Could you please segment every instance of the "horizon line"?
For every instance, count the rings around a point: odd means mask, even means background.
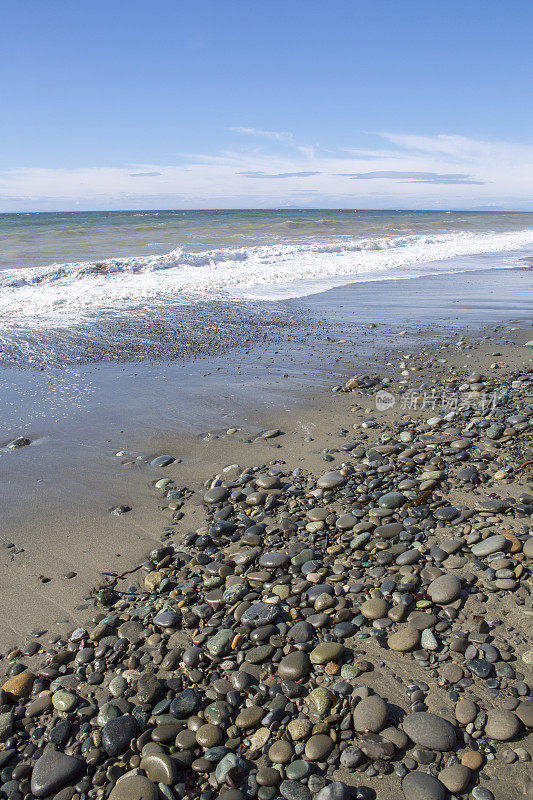
[[[271,211],[299,212],[310,211],[335,212],[377,212],[402,213],[406,212],[419,213],[494,213],[533,214],[533,210],[516,208],[512,209],[495,208],[414,208],[410,207],[400,208],[369,208],[361,207],[357,208],[343,207],[337,208],[320,206],[314,207],[247,207],[237,206],[229,208],[172,208],[151,208],[147,207],[115,209],[98,208],[81,210],[77,209],[31,210],[0,210],[0,215],[35,214],[55,214],[108,213],[153,212],[177,212],[194,213],[217,212],[254,211],[260,212]]]

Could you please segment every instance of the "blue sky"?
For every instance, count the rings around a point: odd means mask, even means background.
[[[185,2],[181,0],[31,1],[6,2],[2,5],[0,210],[39,210],[133,208],[328,207],[367,208],[503,208],[533,210],[533,126],[531,37],[533,10],[530,2],[449,0],[445,3],[343,0],[272,0],[263,4],[233,0]]]

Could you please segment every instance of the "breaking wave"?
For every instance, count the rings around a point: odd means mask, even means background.
[[[504,233],[482,233],[462,232],[427,235],[384,236],[346,241],[316,241],[303,244],[281,244],[236,248],[224,248],[194,252],[178,248],[163,255],[109,259],[0,271],[0,328],[68,326],[109,311],[116,314],[125,309],[141,308],[146,309],[161,303],[184,304],[214,300],[276,300],[302,296],[354,281],[409,277],[444,271],[461,271],[472,267],[454,261],[452,267],[434,264],[463,256],[504,253],[533,245],[533,229]]]

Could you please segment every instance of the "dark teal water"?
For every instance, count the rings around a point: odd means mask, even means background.
[[[357,239],[367,237],[396,236],[437,233],[480,233],[521,231],[533,227],[533,213],[371,211],[289,210],[183,211],[148,211],[33,213],[0,214],[0,269],[41,266],[53,263],[63,263],[132,256],[161,254],[179,247],[194,251],[225,247],[251,247],[259,245]]]

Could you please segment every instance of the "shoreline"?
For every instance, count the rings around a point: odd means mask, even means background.
[[[160,515],[152,501],[154,481],[175,472],[184,483],[197,487],[222,463],[228,464],[248,457],[249,449],[258,449],[266,459],[290,440],[299,456],[319,470],[321,456],[310,454],[301,441],[308,435],[333,437],[324,424],[329,417],[332,428],[341,425],[342,400],[330,392],[333,377],[339,383],[355,370],[400,374],[396,366],[402,352],[411,352],[415,360],[443,348],[446,353],[462,335],[482,339],[484,326],[459,319],[446,335],[444,322],[412,321],[405,336],[397,335],[412,300],[407,300],[395,326],[365,321],[372,318],[382,287],[375,284],[364,303],[357,285],[348,292],[334,290],[313,298],[320,326],[333,308],[333,321],[309,342],[305,337],[274,344],[264,353],[252,348],[246,359],[237,353],[237,372],[200,360],[182,365],[127,365],[119,371],[112,365],[101,365],[74,378],[81,398],[71,399],[67,383],[54,390],[58,398],[64,392],[68,408],[75,407],[72,419],[56,426],[14,427],[11,435],[29,435],[33,446],[9,453],[6,465],[14,464],[13,478],[5,468],[2,500],[4,507],[4,597],[9,599],[3,609],[6,622],[0,629],[0,648],[15,644],[22,631],[26,636],[44,627],[61,632],[72,622],[82,622],[92,587],[98,582],[101,570],[122,571],[141,562],[147,550],[159,540]],[[82,392],[93,379],[95,397],[113,398],[120,377],[120,397],[126,399],[130,384],[142,390],[134,406],[131,396],[122,416],[111,417],[109,404],[101,411],[98,402],[87,405]],[[176,431],[172,406],[158,408],[151,397],[154,378],[165,399],[174,382],[183,388],[189,379],[192,388],[175,410],[187,413],[185,425]],[[294,432],[270,443],[248,443],[262,430],[283,426]],[[205,388],[210,386],[215,400],[209,426],[195,420],[196,406],[205,417]],[[413,282],[424,304],[440,282],[436,277]],[[476,280],[467,275],[474,293],[469,301],[478,322],[488,304],[480,305]],[[152,458],[168,452],[181,462],[162,469],[149,466]],[[114,453],[131,451],[131,442],[136,446],[124,467]],[[486,330],[506,331],[499,314]],[[110,509],[124,505],[132,510],[120,515],[109,514]],[[233,427],[243,429],[230,436],[214,437]],[[517,293],[510,290],[508,305]],[[524,270],[519,282],[530,277]],[[290,371],[289,380],[284,379],[284,369]],[[230,355],[222,359],[228,368]],[[46,388],[46,372],[41,385]]]
[[[519,417],[531,397],[531,328],[498,325],[459,345],[456,337],[418,350],[402,361],[396,352],[383,358],[382,371],[369,370],[354,391],[317,391],[300,405],[267,413],[256,426],[212,437],[163,437],[164,451],[176,456],[186,448],[187,458],[158,469],[135,504],[116,519],[117,532],[127,523],[151,531],[149,563],[142,569],[126,555],[109,570],[128,574],[93,595],[68,623],[26,640],[1,660],[6,714],[17,700],[6,764],[24,763],[18,783],[30,782],[34,796],[47,796],[51,773],[62,798],[74,798],[75,780],[102,797],[185,798],[191,768],[198,786],[238,800],[257,795],[257,787],[279,787],[258,796],[308,799],[322,791],[321,800],[380,797],[411,799],[424,791],[431,800],[463,794],[479,783],[486,793],[469,795],[476,800],[518,800],[530,790],[531,661],[526,636],[531,623],[531,505],[520,499],[532,484],[519,459],[528,460],[530,416]],[[477,394],[512,385],[500,426],[497,415],[488,436],[457,413],[448,420],[439,409],[411,409],[404,398],[445,387],[455,395],[468,375],[478,372],[468,380]],[[36,745],[31,755],[21,755],[27,730],[38,725],[50,732],[67,719],[72,727],[66,745]],[[225,734],[207,709],[215,697],[225,707],[232,685],[240,697]],[[93,767],[80,721],[84,706],[98,713]],[[178,711],[171,703],[192,688],[201,699],[199,709]],[[442,574],[462,595],[448,598],[432,588]],[[277,717],[271,699],[287,691],[288,716]],[[413,605],[403,607],[401,597],[412,591],[409,575],[423,587]],[[291,617],[305,632],[303,640],[288,634],[291,614],[302,605],[307,611]],[[278,672],[291,687],[270,695],[255,684],[275,686]],[[396,398],[393,408],[375,408],[379,389]],[[246,624],[246,609],[256,603],[266,620]],[[480,543],[496,540],[503,553],[494,576],[495,550]],[[457,478],[470,463],[482,478]],[[234,646],[221,644],[229,621]],[[235,782],[225,780],[231,766],[243,775]],[[125,453],[124,476],[137,466]],[[159,736],[167,726],[179,745]],[[281,616],[267,636],[274,608]],[[240,681],[251,682],[245,703]],[[280,435],[257,436],[268,427]],[[121,678],[118,695],[109,682]],[[310,566],[297,558],[304,549]],[[464,648],[452,644],[466,635]],[[313,588],[312,602],[301,599]],[[199,724],[185,719],[199,713]]]

